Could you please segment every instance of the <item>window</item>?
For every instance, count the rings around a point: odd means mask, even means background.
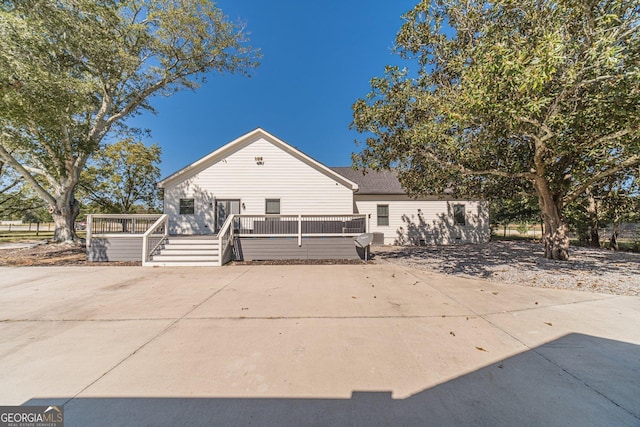
[[[463,204],[457,204],[453,206],[454,214],[454,224],[457,225],[465,226],[466,224],[465,211],[465,205]]]
[[[377,205],[377,225],[380,226],[388,226],[389,224],[389,205]]]
[[[180,203],[179,212],[181,215],[194,214],[194,199],[192,198],[187,198],[183,199],[180,199]]]
[[[268,214],[280,214],[280,199],[266,199],[265,204],[265,213]]]

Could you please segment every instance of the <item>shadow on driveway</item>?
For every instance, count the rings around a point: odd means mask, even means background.
[[[551,342],[422,391],[406,399],[393,399],[390,392],[353,391],[351,399],[252,397],[224,398],[69,398],[31,399],[25,405],[65,404],[65,426],[134,426],[138,425],[171,426],[183,425],[198,426],[312,426],[356,425],[361,426],[488,425],[522,426],[587,425],[640,425],[640,346],[581,334],[570,334]]]
[[[440,246],[400,247],[389,250],[383,248],[373,249],[378,258],[390,260],[402,259],[409,262],[426,263],[435,271],[447,274],[461,274],[481,278],[491,278],[495,271],[517,264],[518,268],[527,271],[544,271],[570,275],[579,271],[587,271],[591,274],[602,275],[613,273],[635,276],[640,274],[640,257],[636,254],[570,246],[570,261],[557,261],[545,259],[542,244],[523,241],[495,241],[482,244],[467,244]]]

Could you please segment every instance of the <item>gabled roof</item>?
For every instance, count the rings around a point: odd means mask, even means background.
[[[358,184],[359,189],[357,194],[406,194],[399,181],[395,172],[386,170],[378,171],[367,170],[365,175],[362,170],[355,170],[350,167],[332,167],[331,169],[348,179]]]
[[[158,182],[158,187],[163,188],[171,182],[175,181],[181,178],[184,179],[220,161],[245,145],[262,138],[268,141],[294,157],[333,179],[341,183],[353,191],[358,191],[358,184],[347,177],[338,173],[307,155],[276,137],[263,129],[258,128],[246,134],[245,134],[180,170]]]

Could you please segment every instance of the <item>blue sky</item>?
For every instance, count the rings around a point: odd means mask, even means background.
[[[260,67],[252,71],[252,78],[230,75],[210,75],[207,82],[194,92],[184,91],[167,98],[157,97],[151,101],[159,114],[153,115],[146,113],[131,120],[130,124],[151,130],[152,134],[145,142],[159,144],[163,151],[161,167],[163,178],[249,131],[261,127],[328,166],[350,166],[352,152],[360,150],[353,141],[360,136],[348,128],[352,118],[351,106],[356,99],[363,97],[369,92],[369,79],[383,75],[385,64],[402,64],[399,56],[392,53],[395,36],[402,23],[401,16],[416,4],[418,0],[306,0],[221,0],[216,3],[231,20],[240,20],[246,24],[252,46],[260,48],[263,56]]]

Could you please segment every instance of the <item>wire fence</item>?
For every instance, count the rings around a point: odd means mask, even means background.
[[[524,237],[528,238],[541,239],[543,231],[541,224],[510,224],[508,225],[497,225],[492,227],[492,233],[494,236],[505,237]]]
[[[492,235],[499,237],[518,237],[540,239],[542,238],[543,228],[541,224],[530,224],[526,223],[518,224],[513,224],[505,225],[492,225]],[[640,240],[640,223],[619,223],[618,238],[623,239]],[[598,229],[600,240],[609,239],[613,231],[613,225],[609,224]],[[572,238],[578,237],[575,232],[570,231],[568,235]]]
[[[10,221],[5,222],[0,222],[0,232],[21,232],[30,233],[49,232],[53,232],[55,229],[55,224],[52,222],[32,222],[26,223]]]

